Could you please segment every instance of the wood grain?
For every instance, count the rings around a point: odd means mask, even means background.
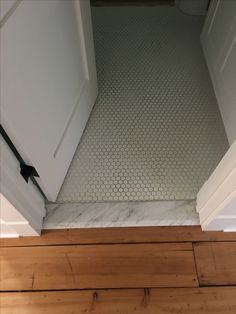
[[[22,293],[3,293],[0,295],[1,309],[1,314],[80,314],[84,313],[105,314],[119,313],[120,314],[214,314],[236,314],[236,287],[219,287],[217,288],[191,288],[185,289],[181,288],[175,289],[150,289],[148,294],[144,295],[144,290],[138,289],[133,290],[83,291],[38,292]]]
[[[69,246],[37,247],[2,248],[0,252],[1,258],[1,276],[0,287],[2,291],[31,290],[85,289],[112,288],[174,287],[194,287],[198,286],[193,253],[191,243],[164,243],[162,244],[90,245],[85,246],[73,245]]]
[[[236,242],[227,243],[225,242],[207,242],[205,243],[197,243],[194,245],[194,249],[196,264],[199,280],[200,285],[204,286],[221,285],[236,285]]]
[[[221,232],[203,232],[199,226],[170,226],[166,227],[134,227],[112,228],[73,229],[65,229],[43,230],[41,237],[27,237],[15,239],[0,239],[0,246],[4,247],[17,246],[43,246],[50,245],[91,244],[101,244],[124,243],[150,243],[173,242],[191,242],[214,241],[236,241],[236,232],[227,233]]]

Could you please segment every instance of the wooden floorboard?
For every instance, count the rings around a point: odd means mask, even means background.
[[[81,229],[69,229],[47,230],[43,230],[41,237],[28,237],[12,239],[0,239],[0,247],[17,246],[39,246],[58,245],[85,244],[83,245],[92,244],[101,244],[124,243],[151,243],[174,242],[193,242],[216,241],[236,241],[236,232],[203,232],[199,226],[170,226],[166,227],[135,227],[113,228],[103,228]]]
[[[0,252],[1,258],[1,274],[0,287],[2,291],[31,290],[77,289],[117,288],[168,287],[194,287],[198,286],[192,244],[188,243],[164,243],[160,244],[143,244],[91,245],[83,246],[75,245],[67,246],[2,248]]]
[[[163,314],[236,314],[236,287],[220,287],[218,288],[192,288],[184,289],[180,288],[176,289],[155,289],[145,290],[141,289],[131,290],[86,291],[71,291],[49,292],[11,293],[0,294],[1,314],[83,314],[87,313],[102,314]]]
[[[194,251],[196,262],[196,264],[199,280],[200,285],[204,286],[221,285],[236,285],[236,242],[227,243],[227,242],[208,242],[204,243],[198,243],[194,244]]]
[[[0,258],[0,299],[0,314],[77,314],[84,313],[107,314],[207,314],[236,314],[236,233],[210,232],[202,232],[199,226],[177,227],[109,228],[57,230],[45,230],[41,237],[34,237],[14,239],[1,239]]]

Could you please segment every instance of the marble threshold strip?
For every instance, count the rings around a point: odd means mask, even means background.
[[[168,226],[199,225],[199,218],[196,209],[196,204],[195,200],[190,200],[186,201],[162,201],[140,202],[117,202],[95,203],[68,203],[60,204],[56,203],[47,205],[47,215],[44,222],[44,229],[90,228],[109,227],[130,227],[161,226]]]

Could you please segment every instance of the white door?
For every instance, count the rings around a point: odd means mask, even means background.
[[[55,201],[69,166],[74,153],[84,129],[97,95],[97,82],[91,21],[90,2],[86,0],[59,0],[33,1],[23,0],[15,9],[1,27],[1,123],[26,162],[35,167],[40,177],[38,181],[42,189],[50,201]]]
[[[219,105],[225,128],[230,145],[236,138],[236,82],[235,84],[236,76],[236,0],[212,0],[209,9],[201,37],[203,48],[217,98]]]

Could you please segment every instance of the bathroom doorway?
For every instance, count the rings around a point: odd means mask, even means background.
[[[200,36],[205,16],[192,16],[184,14],[172,5],[172,1],[168,1],[166,5],[146,6],[92,6],[92,12],[97,70],[98,74],[99,94],[88,124],[58,198],[60,202],[142,201],[165,200],[190,200],[195,198],[198,191],[226,152],[228,144],[220,114],[200,44]]]
[[[56,203],[64,212],[66,208],[73,208],[74,217],[89,208],[99,213],[101,222],[101,210],[105,208],[114,212],[114,205],[118,211],[118,216],[128,208],[133,212],[137,208],[156,213],[147,217],[150,222],[154,216],[156,220],[165,220],[168,215],[172,215],[172,220],[184,224],[196,224],[197,220],[195,205],[196,194],[223,157],[229,146],[219,109],[201,47],[200,36],[206,15],[191,15],[183,13],[173,1],[111,1],[93,0],[92,5],[92,16],[99,90],[99,94],[88,123],[74,157]],[[55,205],[48,205],[52,221],[56,212]],[[158,208],[167,215],[158,218]],[[183,219],[181,208],[186,214]],[[105,213],[106,220],[109,215]]]

